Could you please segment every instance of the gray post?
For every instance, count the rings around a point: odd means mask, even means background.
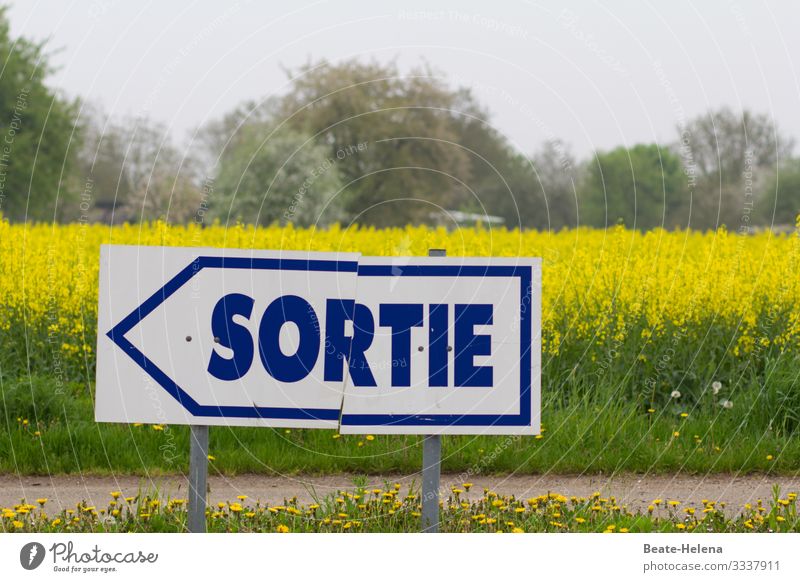
[[[206,499],[208,464],[209,426],[190,425],[190,456],[189,479],[188,524],[188,531],[192,533],[206,533]]]
[[[422,493],[422,533],[438,533],[439,525],[440,474],[441,470],[441,437],[437,435],[425,435],[423,441]],[[430,249],[428,255],[432,257],[441,257],[446,256],[446,249]]]

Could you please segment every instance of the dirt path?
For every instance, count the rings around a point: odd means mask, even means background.
[[[511,494],[524,498],[554,492],[569,496],[588,496],[598,490],[605,496],[613,495],[632,509],[643,509],[655,498],[680,500],[683,505],[701,505],[701,499],[725,501],[729,510],[736,512],[745,504],[760,498],[766,503],[772,496],[772,485],[779,484],[783,494],[800,491],[800,476],[786,477],[759,475],[737,476],[722,474],[703,476],[679,475],[644,475],[626,474],[610,478],[600,475],[551,475],[479,477],[470,478],[474,486],[468,495],[474,497],[481,495],[485,486],[501,494]],[[9,507],[24,498],[32,504],[38,498],[47,498],[51,513],[57,507],[71,507],[80,501],[102,507],[109,501],[109,491],[122,491],[125,496],[135,495],[139,489],[159,489],[163,497],[186,497],[186,480],[181,476],[147,478],[131,476],[112,477],[48,476],[26,476],[0,475],[0,506]],[[233,477],[210,476],[210,502],[232,501],[239,495],[248,495],[248,502],[258,500],[275,504],[296,495],[302,503],[354,486],[354,475],[318,476],[285,476],[241,475]],[[389,475],[385,477],[367,477],[367,484],[381,487],[385,481],[402,483],[404,489],[413,482],[418,487],[419,476]],[[442,475],[443,490],[448,493],[451,485],[461,485],[461,479],[456,475]]]

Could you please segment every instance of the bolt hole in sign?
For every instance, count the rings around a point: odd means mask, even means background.
[[[351,253],[316,253],[103,245],[101,252],[96,413],[97,421],[322,428],[339,428],[342,433],[477,434],[537,434],[540,426],[541,310],[541,259],[437,258],[373,258]]]

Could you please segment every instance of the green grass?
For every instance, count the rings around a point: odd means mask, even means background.
[[[542,369],[543,438],[448,436],[443,439],[443,469],[449,472],[500,473],[695,472],[755,472],[796,473],[800,467],[800,355],[758,342],[748,354],[735,354],[736,331],[713,319],[693,330],[666,329],[658,341],[647,343],[640,339],[645,327],[627,329],[623,340],[563,341],[559,356],[545,355]],[[180,426],[162,427],[98,424],[93,421],[94,359],[55,360],[45,332],[12,328],[0,338],[0,472],[17,474],[110,473],[154,474],[186,471],[188,459],[188,428]],[[418,471],[422,461],[419,436],[377,436],[371,440],[356,436],[334,437],[334,431],[211,427],[212,470],[226,474],[247,473],[385,473]],[[759,331],[760,338],[787,328],[784,313]]]
[[[680,397],[659,403],[613,396],[606,385],[599,385],[594,393],[566,382],[560,390],[544,391],[543,438],[450,436],[443,437],[443,471],[470,474],[554,472],[558,473],[675,472],[750,472],[795,473],[800,465],[800,441],[776,390],[744,389],[729,397],[737,403],[730,410],[719,405],[720,395],[708,394],[691,402]],[[56,392],[52,378],[36,376],[15,381],[3,380],[0,407],[0,472],[15,474],[168,474],[187,470],[189,443],[187,426],[160,427],[96,423],[93,419],[91,387],[71,382]],[[240,473],[331,473],[348,472],[378,474],[418,471],[421,464],[421,438],[416,436],[336,436],[336,431],[212,427],[210,435],[211,471],[230,475]],[[794,371],[779,370],[793,379]]]

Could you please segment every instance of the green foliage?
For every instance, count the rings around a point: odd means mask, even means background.
[[[689,205],[684,187],[684,177],[680,159],[668,150],[655,144],[642,145],[628,149],[621,147],[606,153],[596,153],[595,162],[590,166],[580,192],[582,223],[592,226],[601,227],[621,223],[629,228],[648,229],[656,227],[673,227],[686,225],[682,210]]]
[[[330,223],[341,219],[341,183],[335,157],[330,156],[327,148],[316,144],[305,135],[283,131],[273,136],[261,125],[250,125],[240,129],[236,140],[223,152],[216,182],[217,196],[211,199],[213,214],[225,223],[240,221],[265,225],[277,222],[282,224],[291,223],[301,226]]]
[[[61,218],[68,204],[76,191],[71,181],[78,135],[73,132],[76,107],[46,86],[45,80],[52,71],[43,43],[35,43],[23,38],[12,38],[6,8],[0,7],[0,61],[3,65],[0,75],[0,210],[6,218],[13,220],[51,220]]]
[[[793,227],[800,212],[800,161],[794,160],[781,167],[778,173],[771,179],[758,200],[757,207],[756,220],[762,224],[779,227]]]

